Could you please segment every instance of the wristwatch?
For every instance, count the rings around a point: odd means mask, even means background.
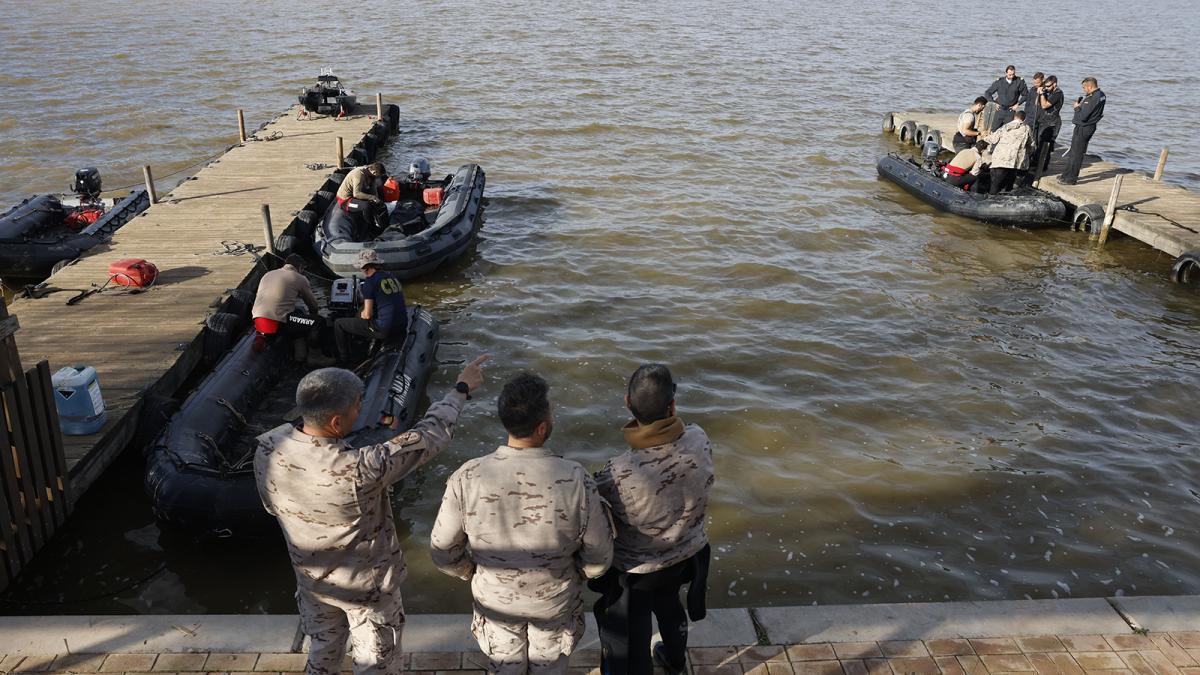
[[[456,391],[465,395],[469,394],[470,388],[467,382],[459,381],[455,384],[454,388]]]

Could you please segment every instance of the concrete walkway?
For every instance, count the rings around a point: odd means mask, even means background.
[[[813,673],[856,675],[902,675],[908,673],[971,675],[1018,673],[1081,675],[1091,672],[1200,675],[1200,596],[1076,600],[945,603],[715,610],[692,630],[689,671],[695,675],[793,675]],[[301,673],[306,654],[295,616],[0,617],[0,673]],[[487,664],[468,633],[468,615],[414,615],[405,630],[405,670],[418,673],[483,672]],[[586,638],[571,660],[573,675],[598,674],[599,651],[594,626],[590,625]]]

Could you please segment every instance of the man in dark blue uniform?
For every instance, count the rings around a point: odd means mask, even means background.
[[[1097,123],[1102,119],[1106,100],[1105,94],[1099,89],[1097,79],[1089,76],[1081,82],[1085,95],[1074,103],[1074,130],[1066,168],[1059,179],[1062,184],[1069,185],[1076,184],[1085,154],[1091,138],[1095,132]]]
[[[359,255],[358,265],[363,272],[364,278],[360,285],[363,303],[359,318],[339,318],[334,325],[335,339],[339,357],[343,363],[349,362],[351,357],[350,336],[355,335],[375,339],[385,340],[393,336],[403,336],[407,328],[407,312],[404,294],[399,280],[390,272],[379,269],[381,262],[374,249],[366,249]]]
[[[997,79],[986,91],[984,95],[988,100],[996,102],[999,107],[990,129],[995,131],[1014,118],[1015,111],[1019,109],[1026,100],[1028,90],[1024,80],[1016,76],[1015,66],[1008,65],[1005,72],[1005,76]]]

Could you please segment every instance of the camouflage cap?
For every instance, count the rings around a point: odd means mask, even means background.
[[[359,269],[365,268],[369,265],[377,266],[381,265],[381,260],[375,250],[367,248],[360,252],[357,258],[356,265]]]

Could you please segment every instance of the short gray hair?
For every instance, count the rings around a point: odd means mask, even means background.
[[[300,380],[296,393],[296,404],[306,425],[323,426],[336,414],[342,413],[358,402],[364,392],[364,385],[361,379],[351,371],[339,368],[330,367],[311,371]]]

